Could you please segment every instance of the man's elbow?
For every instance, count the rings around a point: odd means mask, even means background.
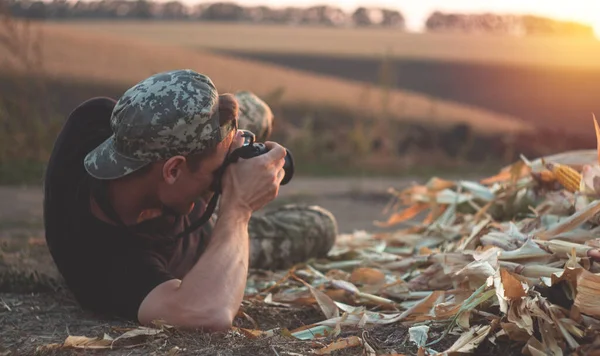
[[[195,313],[188,313],[182,321],[182,328],[198,330],[209,332],[227,332],[233,327],[233,318],[230,313],[225,310],[219,310],[217,311],[207,311]]]
[[[190,308],[186,308],[179,305],[169,308],[162,308],[162,312],[159,318],[158,313],[154,313],[154,318],[149,315],[140,315],[140,323],[144,325],[152,325],[157,319],[171,326],[181,329],[206,332],[226,332],[232,328],[234,316],[224,308],[217,309],[209,308],[198,309]]]
[[[189,298],[180,299],[171,286],[166,286],[172,289],[158,289],[152,293],[143,301],[138,314],[139,322],[144,325],[151,324],[156,320],[160,320],[165,323],[174,327],[186,329],[200,330],[210,332],[221,332],[231,330],[237,310],[231,309],[210,301],[189,303]]]

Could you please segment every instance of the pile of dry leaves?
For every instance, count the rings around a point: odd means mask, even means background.
[[[391,190],[394,199],[389,206],[390,218],[380,226],[404,224],[404,228],[395,232],[375,233],[360,232],[340,236],[337,244],[326,260],[311,261],[284,273],[253,273],[248,281],[244,306],[258,302],[278,306],[301,305],[318,305],[324,316],[322,321],[293,330],[283,328],[274,330],[240,329],[235,330],[250,337],[270,337],[284,334],[304,341],[328,337],[329,344],[314,350],[317,355],[351,347],[362,347],[367,355],[376,355],[367,340],[359,336],[339,337],[346,330],[384,324],[400,323],[409,326],[409,340],[418,347],[420,355],[474,353],[484,340],[494,343],[520,343],[524,355],[600,354],[600,269],[595,261],[600,255],[600,200],[594,199],[600,191],[600,150],[571,152],[533,161],[524,159],[504,169],[496,176],[480,181],[450,181],[437,178],[401,191]],[[460,335],[452,347],[441,349],[438,342],[449,335]],[[432,323],[446,325],[442,336],[430,337]],[[567,188],[566,178],[580,182],[576,189]],[[565,167],[571,167],[578,173],[574,176],[565,177]],[[108,344],[117,340],[104,340]]]

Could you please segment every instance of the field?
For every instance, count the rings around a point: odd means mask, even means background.
[[[206,23],[156,22],[152,23],[120,21],[92,21],[54,22],[52,27],[97,32],[138,40],[143,39],[191,48],[212,50],[237,51],[260,54],[317,55],[339,58],[358,58],[381,59],[388,51],[397,58],[493,64],[526,65],[578,68],[600,68],[600,63],[596,60],[600,54],[600,46],[597,41],[586,39],[531,37],[521,38],[487,35],[437,34],[421,34],[405,33],[390,29],[327,28],[236,24],[232,23]]]
[[[336,214],[341,234],[348,236],[360,230],[394,232],[398,227],[377,227],[373,222],[387,220],[384,210],[391,197],[389,188],[402,189],[414,182],[424,183],[432,175],[472,180],[494,172],[523,153],[532,158],[542,152],[547,154],[595,146],[591,114],[594,110],[600,118],[600,42],[554,38],[517,38],[448,34],[402,34],[390,30],[301,28],[253,25],[73,21],[62,23],[35,23],[43,36],[39,42],[10,26],[0,25],[0,50],[0,123],[9,129],[0,132],[0,184],[25,185],[0,187],[0,355],[33,354],[38,346],[63,342],[68,335],[102,336],[119,334],[130,325],[111,320],[105,321],[81,312],[67,293],[56,292],[56,273],[43,240],[40,182],[45,160],[64,117],[80,102],[92,96],[118,97],[125,89],[154,72],[177,68],[191,68],[209,75],[222,93],[250,89],[268,100],[277,116],[274,138],[294,151],[300,173],[273,205],[297,202],[323,206]],[[305,354],[334,340],[302,342],[281,336],[259,339],[234,332],[223,337],[168,332],[169,336],[143,339],[137,347],[109,352],[116,355],[156,354],[291,355]],[[235,326],[249,329],[298,328],[324,319],[321,311],[310,293],[301,297],[299,306],[282,306],[258,298],[246,302]],[[367,332],[350,328],[338,336],[360,338],[383,354],[417,354],[418,348],[409,340],[408,323],[367,326]],[[419,236],[425,247],[417,248],[393,234],[384,235],[399,263],[434,253],[427,246],[429,236]],[[478,354],[519,354],[521,346],[486,341],[477,350]],[[484,312],[473,311],[471,321],[496,325],[493,308]],[[404,277],[419,273],[426,277],[430,270],[420,270],[420,262],[389,274]],[[446,321],[434,322],[429,333],[430,341],[442,335]],[[331,257],[333,262],[344,263],[365,251],[358,250]],[[435,348],[448,349],[460,335],[452,332]],[[363,347],[354,348],[334,354],[363,354]],[[332,274],[351,272],[352,266],[329,269]],[[47,354],[78,354],[78,350],[58,349]],[[472,222],[486,216],[485,212],[466,220]],[[376,257],[368,266],[381,268]],[[448,183],[434,180],[429,188]],[[255,276],[283,277],[259,272]],[[311,175],[334,175],[329,180]],[[432,282],[449,281],[444,275]],[[456,294],[456,300],[464,300],[464,295]]]
[[[480,108],[545,127],[583,134],[587,132],[591,112],[600,112],[597,94],[600,90],[600,40],[557,38],[515,38],[485,35],[433,34],[406,34],[390,30],[306,28],[279,27],[255,25],[158,23],[150,25],[129,22],[119,23],[95,22],[56,24],[60,28],[100,32],[126,38],[173,44],[192,49],[215,51],[245,59],[253,59],[314,73],[377,85],[380,81],[382,61],[388,60],[388,74],[392,87],[436,98]],[[439,108],[441,114],[447,109]]]
[[[307,73],[296,70],[267,65],[256,61],[242,60],[180,46],[177,42],[155,41],[152,36],[134,40],[118,34],[83,32],[80,28],[61,25],[42,25],[44,40],[44,69],[49,77],[65,81],[93,83],[97,85],[110,85],[125,88],[154,72],[176,68],[189,67],[209,75],[222,92],[250,89],[261,95],[266,95],[281,88],[285,91],[281,103],[306,103],[310,105],[321,105],[344,106],[351,110],[359,110],[371,115],[381,113],[381,102],[384,92],[375,86],[362,84],[347,80]],[[529,128],[512,117],[453,103],[440,101],[432,97],[399,91],[391,91],[389,101],[389,108],[403,107],[402,117],[425,121],[429,120],[432,105],[436,106],[438,124],[454,124],[464,122],[483,132],[507,132],[524,130]]]

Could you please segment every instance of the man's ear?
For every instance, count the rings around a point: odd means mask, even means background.
[[[162,170],[163,180],[168,184],[174,184],[181,175],[182,173],[182,169],[186,166],[186,161],[185,157],[181,156],[175,156],[168,159],[163,165]]]

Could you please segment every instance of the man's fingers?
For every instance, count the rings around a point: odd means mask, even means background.
[[[240,131],[238,130],[235,135],[233,139],[230,147],[230,151],[232,151],[238,148],[242,147],[243,143],[244,143],[244,139],[242,135],[242,131]]]
[[[285,176],[285,171],[282,169],[280,169],[277,174],[277,183],[280,184],[284,178]]]
[[[275,160],[279,160],[285,157],[286,153],[286,151],[283,146],[280,145],[274,142],[268,141],[264,145],[270,150],[267,153],[270,159]]]
[[[285,164],[285,159],[283,158],[280,159],[274,162],[275,164],[276,169],[282,169]]]

